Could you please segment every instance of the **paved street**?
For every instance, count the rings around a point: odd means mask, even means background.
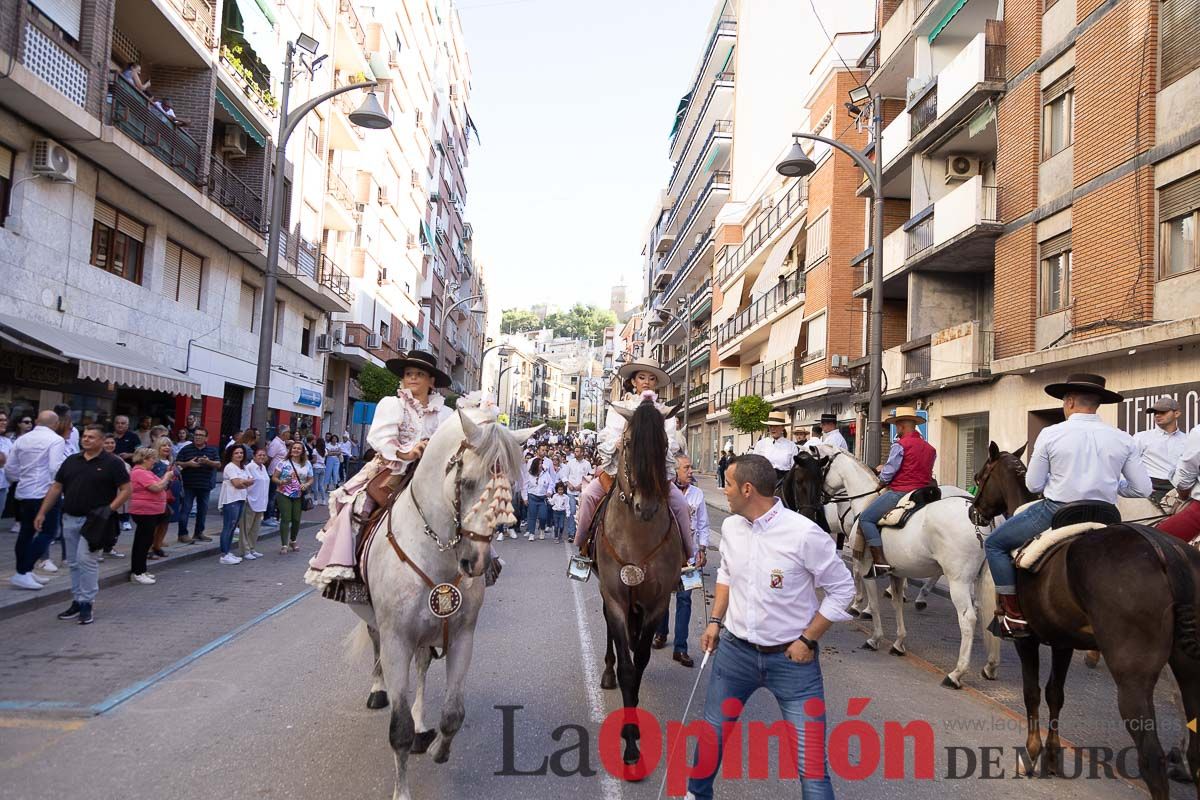
[[[159,570],[158,586],[119,585],[103,589],[97,605],[98,623],[88,628],[57,622],[47,608],[0,622],[0,783],[5,798],[94,797],[152,798],[390,796],[391,772],[386,713],[365,710],[369,659],[346,660],[342,642],[354,624],[349,610],[308,593],[301,579],[303,555],[280,555],[269,548],[265,559],[228,568],[206,558]],[[447,766],[413,758],[413,787],[417,797],[559,797],[574,791],[607,798],[653,798],[662,772],[639,785],[621,784],[603,774],[595,747],[599,722],[617,706],[617,694],[596,689],[604,633],[596,585],[570,583],[564,575],[567,550],[558,544],[518,539],[499,545],[508,567],[483,609],[468,687],[468,717]],[[955,637],[947,601],[934,596],[929,612],[911,615],[911,656],[902,659],[857,649],[863,636],[858,623],[839,626],[828,636],[821,656],[833,724],[844,719],[848,697],[867,697],[872,702],[861,716],[882,731],[884,721],[929,720],[935,729],[938,778],[946,776],[946,747],[1011,747],[1023,738],[1016,730],[1019,695],[1011,653],[1006,653],[1002,681],[987,685],[975,675],[964,692],[938,687],[941,672],[953,656]],[[1063,732],[1074,743],[1125,747],[1106,673],[1078,667],[1070,678]],[[514,705],[510,771],[534,771],[546,756],[575,742],[571,733],[559,744],[550,737],[555,728],[572,722],[588,729],[591,778],[497,775],[506,769],[504,705]],[[995,796],[994,783],[977,779],[893,782],[881,779],[882,766],[870,780],[837,782],[840,796],[942,797],[951,790],[966,796]],[[643,705],[661,718],[679,718],[696,674],[671,662],[668,650],[656,652],[644,684]],[[1115,780],[1032,781],[1019,789],[1032,797],[1141,797],[1141,788]],[[779,797],[778,781],[753,780],[725,789],[725,797]],[[749,705],[749,719],[774,720],[773,702],[761,693]],[[441,669],[430,671],[434,699],[440,693]],[[703,615],[697,606],[692,628],[694,643]],[[1011,750],[1000,764],[1012,776]]]

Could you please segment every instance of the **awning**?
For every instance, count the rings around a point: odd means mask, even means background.
[[[175,370],[150,361],[143,351],[99,340],[38,322],[0,315],[0,338],[18,346],[30,349],[52,359],[78,361],[78,378],[114,383],[134,388],[153,390],[175,395],[201,396],[200,384],[180,376]]]
[[[466,115],[466,126],[468,130],[474,133],[478,144],[481,144],[478,129],[471,116],[467,110]]]
[[[223,94],[219,86],[216,90],[216,99],[221,108],[231,115],[240,127],[245,131],[247,135],[261,147],[266,148],[266,137],[250,122],[233,101]]]
[[[934,28],[927,38],[931,45],[940,34],[948,25],[956,15],[966,4],[969,0],[956,0],[947,13],[942,19]]]
[[[677,134],[684,119],[693,93],[689,92],[682,97],[677,107],[672,128],[669,136],[673,139]]]
[[[434,246],[436,240],[427,221],[422,220],[422,229],[424,233],[426,243],[430,246]]]
[[[227,7],[225,24],[233,31],[239,33],[263,65],[269,69],[283,60],[284,55],[275,32],[276,21],[266,0],[235,0]]]
[[[711,325],[713,329],[729,320],[737,313],[744,283],[744,276],[737,279],[723,297],[723,302],[720,308],[713,311]]]
[[[806,234],[806,227],[802,224],[797,224],[793,229],[788,231],[772,248],[763,267],[756,280],[751,290],[750,296],[752,301],[771,289],[778,282],[780,270],[788,253],[801,235]]]
[[[766,350],[762,358],[763,362],[774,362],[783,358],[791,359],[798,344],[802,330],[804,316],[803,309],[798,309],[772,324]]]
[[[733,56],[734,51],[735,47],[731,45],[726,57],[720,69],[717,70],[717,74],[724,73]]]

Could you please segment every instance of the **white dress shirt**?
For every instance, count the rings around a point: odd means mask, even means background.
[[[743,517],[734,515],[727,518],[722,526],[721,557],[716,581],[729,587],[729,603],[723,626],[735,636],[757,645],[768,646],[794,642],[807,629],[818,612],[831,622],[850,620],[847,609],[855,594],[852,577],[835,549],[833,539],[810,520],[785,508],[777,499],[774,507],[752,523]],[[816,587],[825,590],[824,600],[818,600]]]
[[[821,434],[821,442],[832,445],[848,451],[849,449],[847,442],[839,430],[835,429]]]
[[[0,454],[4,455],[6,459],[10,453],[14,444],[14,440],[5,435],[0,435]],[[10,483],[5,470],[0,468],[0,490],[8,489]]]
[[[410,453],[420,440],[431,438],[442,423],[455,412],[444,404],[444,398],[439,394],[431,394],[424,405],[417,401],[407,389],[400,389],[396,395],[382,398],[376,406],[372,424],[367,437],[367,443],[374,451],[390,463],[393,473],[404,473],[414,461],[402,461],[399,455]],[[352,442],[342,442],[341,449],[344,454],[353,454]]]
[[[555,482],[553,472],[544,467],[539,475],[534,477],[527,468],[524,472],[524,485],[526,495],[533,494],[548,497],[554,493]]]
[[[1129,435],[1103,422],[1097,414],[1075,413],[1064,422],[1044,428],[1037,438],[1026,476],[1028,490],[1060,503],[1091,500],[1116,504],[1119,492],[1129,496],[1148,497],[1152,491],[1150,477],[1139,456],[1137,446]]]
[[[709,543],[710,533],[706,499],[702,490],[694,483],[688,485],[687,489],[683,492],[684,498],[688,505],[692,532],[695,543],[698,547],[707,547]]]
[[[17,439],[8,455],[5,472],[9,481],[18,483],[15,496],[17,500],[40,499],[45,497],[56,473],[66,457],[66,440],[51,428],[39,425]]]
[[[1157,426],[1148,430],[1140,432],[1133,437],[1141,458],[1151,477],[1162,480],[1170,480],[1183,453],[1187,435],[1178,429],[1169,434]]]
[[[1186,439],[1183,450],[1174,472],[1174,485],[1181,490],[1190,490],[1195,486],[1200,475],[1200,423],[1192,428]]]
[[[81,452],[80,443],[80,436],[79,429],[73,425],[70,430],[67,440],[67,447],[65,453],[68,456]]]
[[[565,464],[559,474],[559,478],[567,484],[567,493],[577,494],[581,491],[584,477],[592,471],[592,465],[585,459],[577,459],[572,455]],[[573,489],[572,484],[580,488]]]
[[[778,439],[774,439],[768,435],[760,439],[753,448],[753,453],[766,457],[775,469],[786,471],[791,469],[799,449],[795,443],[784,436]]]

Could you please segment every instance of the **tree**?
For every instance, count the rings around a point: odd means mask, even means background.
[[[588,421],[583,423],[582,428],[586,430],[595,431],[597,430],[596,424],[592,421]]]
[[[544,422],[551,431],[560,432],[565,428],[565,420],[561,418],[554,418],[552,419],[548,419]]]
[[[611,310],[601,309],[595,306],[577,303],[567,312],[556,312],[547,316],[543,327],[552,328],[555,336],[582,339],[600,339],[605,328],[616,324],[617,318]]]
[[[739,432],[751,434],[763,429],[765,420],[772,409],[771,405],[760,396],[756,395],[747,395],[735,400],[729,407],[731,424]]]
[[[363,399],[368,402],[376,403],[384,397],[396,395],[399,384],[399,378],[389,370],[367,362],[361,369],[358,376],[358,382],[363,394]]]
[[[544,325],[537,315],[531,311],[520,309],[507,309],[502,312],[501,334],[511,334],[540,329]]]

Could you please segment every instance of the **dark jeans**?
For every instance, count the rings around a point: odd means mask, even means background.
[[[717,482],[718,488],[725,488],[725,468],[718,468],[717,473]]]
[[[231,553],[234,529],[238,526],[245,503],[244,499],[225,504],[222,508],[222,514],[223,524],[220,536],[220,548],[223,555]]]
[[[204,531],[211,489],[194,489],[185,487],[183,491],[183,501],[180,511],[178,532],[179,538],[188,536],[187,526],[193,503],[196,507],[196,514],[195,535],[200,536]]]
[[[556,539],[560,539],[565,531],[566,525],[566,511],[553,510],[553,528]]]
[[[156,528],[163,518],[164,514],[133,514],[132,518],[135,526],[134,538],[131,551],[131,574],[144,574],[147,570],[147,556],[153,541]]]
[[[676,592],[676,616],[674,646],[674,652],[685,654],[688,652],[687,642],[692,606],[691,592],[687,591]],[[669,635],[670,614],[669,607],[667,612],[663,617],[658,627],[657,633],[665,637]]]
[[[268,501],[264,515],[264,519],[278,519],[280,515],[276,501],[277,487],[273,480],[268,483]]]
[[[58,534],[61,504],[55,504],[46,515],[41,532],[36,532],[34,528],[34,520],[42,504],[42,499],[17,500],[17,509],[21,526],[15,548],[17,573],[22,574],[32,571],[36,562],[47,550],[49,545]]]
[[[529,493],[526,520],[528,533],[536,533],[539,525],[544,529],[549,528],[549,506],[546,500],[545,496]]]

